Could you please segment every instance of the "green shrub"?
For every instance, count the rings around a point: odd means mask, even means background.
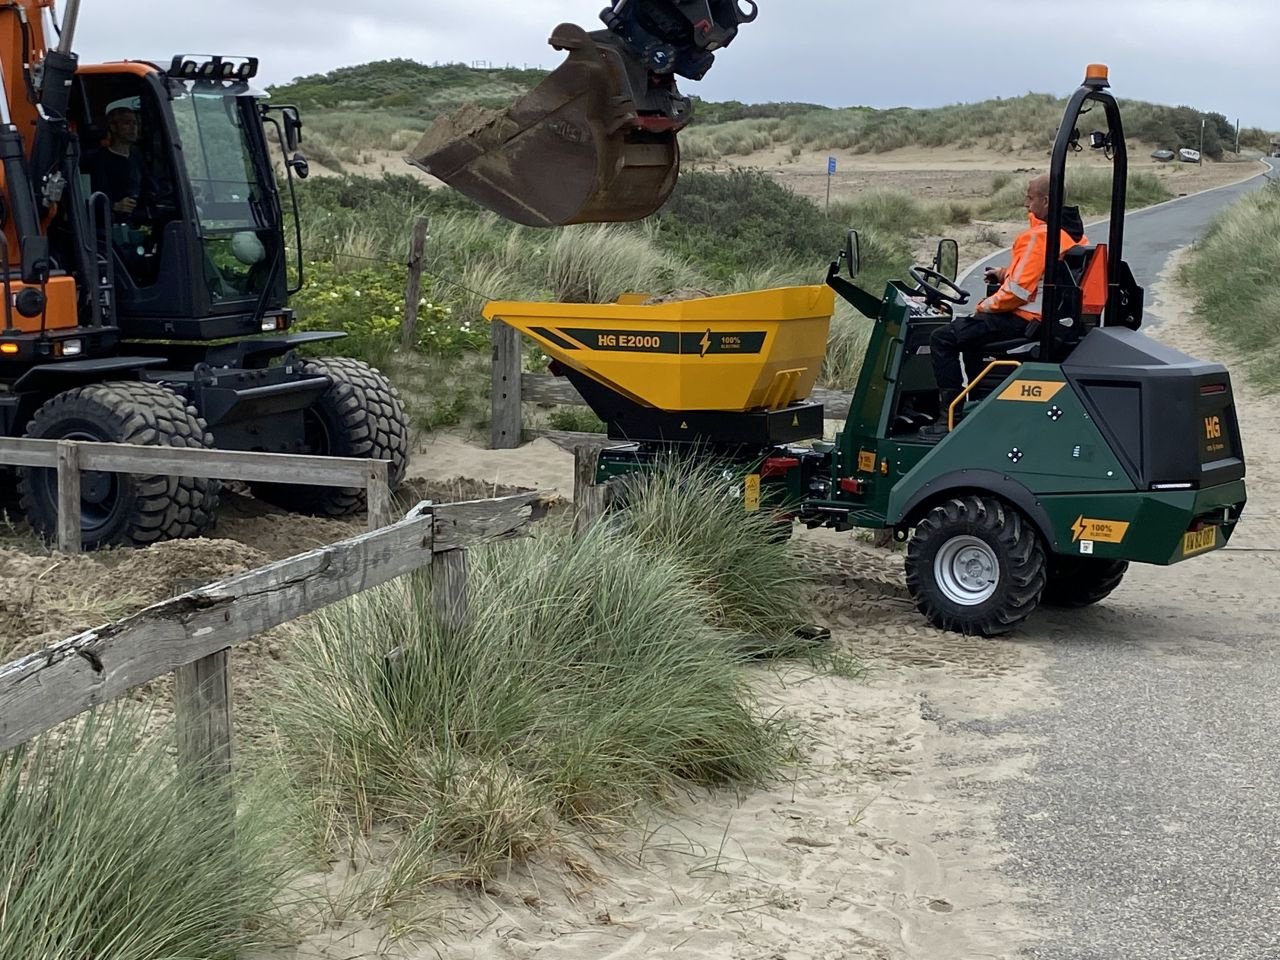
[[[145,715],[118,706],[85,716],[71,732],[51,734],[0,757],[0,875],[4,887],[0,914],[0,957],[115,960],[198,958],[222,960],[270,943],[281,895],[300,863],[283,841],[290,821],[256,792],[240,792],[238,814],[228,818],[227,799],[220,785],[196,782],[176,774],[168,743],[149,737]]]
[[[725,174],[692,172],[682,175],[670,200],[658,213],[656,240],[696,265],[713,280],[724,281],[736,274],[769,265],[794,264],[819,272],[843,243],[842,232],[815,203],[794,193],[759,170],[738,170]]]
[[[368,266],[352,271],[342,271],[332,263],[314,262],[308,266],[305,285],[292,301],[299,314],[298,330],[343,330],[348,338],[323,345],[326,352],[336,351],[363,358],[376,365],[383,364],[400,344],[405,304],[406,269],[386,266]],[[416,346],[419,351],[445,356],[454,356],[463,351],[484,349],[488,344],[489,330],[487,325],[466,318],[455,321],[451,307],[424,299],[420,299]]]

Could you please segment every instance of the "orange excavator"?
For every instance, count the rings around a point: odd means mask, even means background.
[[[467,107],[437,120],[408,158],[409,162],[509,220],[535,227],[639,220],[654,212],[668,199],[676,183],[680,159],[677,135],[692,119],[692,102],[677,89],[677,77],[700,81],[714,65],[715,53],[731,44],[741,24],[753,22],[759,13],[753,0],[617,0],[600,15],[606,29],[591,32],[567,22],[553,30],[549,43],[568,56],[545,80],[504,112]]]
[[[289,299],[303,283],[294,181],[308,172],[297,147],[302,124],[296,108],[271,103],[254,81],[259,62],[251,57],[179,54],[167,61],[80,62],[74,48],[80,0],[55,5],[53,0],[0,0],[0,265],[0,438],[60,439],[368,458],[389,461],[392,486],[400,484],[408,461],[408,422],[395,389],[378,371],[350,357],[315,357],[308,348],[345,335],[339,331],[295,331]],[[214,523],[218,483],[207,478],[86,472],[81,481],[81,541],[87,549],[200,535]],[[344,517],[364,508],[359,490],[274,483],[254,487],[258,497],[289,509]],[[58,490],[55,470],[18,469],[20,507],[38,533],[48,536],[57,528]],[[286,171],[285,189],[278,187],[277,167]]]

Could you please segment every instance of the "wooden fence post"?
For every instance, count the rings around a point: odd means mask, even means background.
[[[416,341],[416,331],[420,307],[424,252],[428,237],[429,219],[420,215],[416,220],[412,236],[408,262],[408,278],[406,290],[405,309],[402,327],[402,347],[409,350]]]
[[[492,322],[492,334],[491,445],[491,449],[514,449],[519,447],[522,437],[522,415],[520,334],[516,329],[499,320]]]
[[[73,554],[81,552],[81,478],[79,450],[74,441],[58,441],[57,452],[57,482],[58,490],[57,533],[58,549],[64,553]]]
[[[232,706],[229,663],[230,649],[224,649],[175,670],[174,694],[177,729],[178,762],[186,770],[205,782],[225,781],[229,791],[232,766]]]
[[[469,609],[469,561],[466,549],[457,549],[435,554],[430,569],[431,575],[433,603],[440,623],[447,635],[456,634],[466,625]]]
[[[372,461],[370,467],[366,491],[367,502],[368,528],[371,533],[391,523],[391,494],[388,477],[388,464],[384,461]]]
[[[574,496],[574,534],[579,537],[584,533],[604,514],[604,486],[596,482],[599,447],[591,445],[579,445],[574,449],[575,465]]]

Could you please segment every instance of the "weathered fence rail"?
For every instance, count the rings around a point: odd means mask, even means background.
[[[447,504],[420,503],[402,520],[387,527],[301,554],[160,602],[122,620],[69,638],[0,667],[0,751],[11,749],[92,708],[169,673],[176,672],[175,697],[180,762],[205,776],[223,776],[230,770],[232,724],[228,650],[268,630],[438,562],[446,571],[433,586],[438,611],[455,625],[464,617],[467,592],[465,550],[476,545],[524,536],[532,523],[544,517],[549,500],[538,492],[497,499]]]
[[[367,490],[369,529],[377,529],[390,520],[391,494],[388,484],[388,462],[380,460],[234,451],[215,449],[17,438],[0,438],[0,465],[11,467],[51,468],[58,471],[58,548],[65,553],[79,552],[81,545],[81,474],[86,471],[199,477],[247,482],[270,482],[363,489]]]
[[[521,371],[521,338],[519,332],[501,321],[493,321],[493,336],[491,444],[492,449],[513,449],[520,445],[523,433],[523,403],[548,405],[585,405],[585,401],[567,379],[555,376]],[[818,387],[811,391],[809,399],[823,404],[825,419],[843,421],[848,415],[853,395]],[[584,435],[569,438],[570,444],[582,439]]]

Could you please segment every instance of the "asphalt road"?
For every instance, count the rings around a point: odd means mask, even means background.
[[[997,742],[1006,734],[1035,744],[1033,764],[1024,776],[989,789],[999,808],[999,839],[1011,854],[1001,869],[1015,884],[1033,893],[1038,923],[1056,933],[1024,954],[1039,960],[1227,960],[1280,957],[1280,552],[1280,490],[1280,416],[1274,402],[1236,386],[1250,475],[1250,505],[1230,548],[1172,568],[1134,567],[1112,599],[1086,611],[1038,613],[1019,637],[1031,659],[1042,664],[1053,704],[996,724],[956,722]],[[1222,206],[1266,181],[1258,180],[1131,215],[1125,253],[1140,281],[1150,290],[1172,251],[1193,241]],[[1151,317],[1158,336],[1205,357],[1213,350],[1185,320]]]
[[[1151,304],[1151,288],[1172,253],[1200,236],[1218,211],[1235,200],[1265,183],[1265,178],[1259,177],[1244,183],[1226,187],[1133,212],[1127,216],[1124,249],[1125,258],[1139,284],[1145,285],[1147,305]],[[971,293],[973,302],[985,295],[985,286],[982,282],[983,268],[1008,264],[1009,251],[1001,251],[972,267],[960,284]],[[1088,225],[1086,232],[1092,243],[1109,242],[1109,221]],[[1274,161],[1269,161],[1274,171],[1280,170]]]

